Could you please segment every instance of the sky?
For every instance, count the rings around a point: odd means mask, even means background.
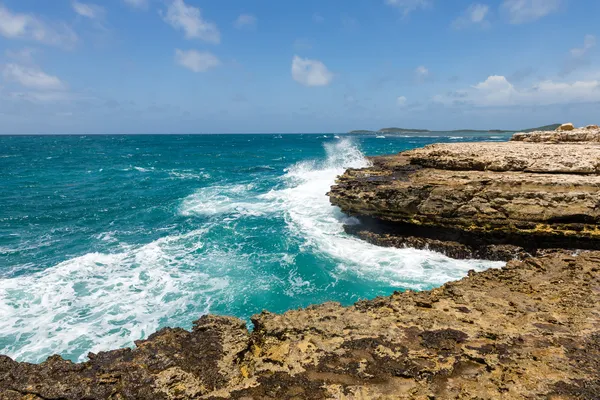
[[[600,1],[596,0],[370,0],[35,0],[0,0],[0,134],[67,133],[246,133],[343,132],[356,129],[378,129],[390,126],[441,130],[460,129],[522,129],[554,123],[572,122],[580,126],[600,122],[600,23]]]

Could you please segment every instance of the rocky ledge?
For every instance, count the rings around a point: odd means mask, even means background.
[[[339,206],[344,212],[359,218],[361,224],[347,227],[348,231],[379,245],[431,248],[459,258],[473,257],[505,260],[518,256],[533,255],[543,248],[600,249],[600,134],[600,129],[591,127],[568,131],[562,126],[558,132],[517,133],[509,143],[468,143],[438,144],[389,156],[373,157],[371,168],[349,170],[339,178],[329,194],[332,204]]]
[[[233,318],[205,316],[196,322],[191,332],[181,329],[164,329],[137,343],[137,347],[90,355],[87,363],[75,364],[55,356],[38,365],[16,362],[7,357],[0,357],[0,399],[9,399],[337,399],[600,399],[600,252],[584,252],[577,255],[558,252],[537,258],[510,262],[505,268],[470,274],[467,278],[428,292],[406,292],[345,307],[330,303],[277,315],[266,312],[253,317],[255,329],[250,334],[242,321]]]

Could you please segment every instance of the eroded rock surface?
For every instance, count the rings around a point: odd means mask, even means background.
[[[533,143],[515,140],[507,143],[469,143],[437,144],[389,156],[372,157],[372,167],[361,169],[351,169],[339,177],[329,194],[332,204],[339,206],[344,212],[370,222],[362,229],[357,229],[372,242],[406,242],[409,247],[413,237],[429,242],[434,249],[440,248],[440,240],[450,250],[445,253],[454,257],[452,243],[466,246],[465,256],[499,259],[507,258],[501,253],[488,257],[488,246],[506,245],[517,246],[516,254],[535,254],[539,248],[565,248],[600,249],[600,145],[593,142],[571,143]],[[566,132],[551,132],[550,135],[562,135]]]
[[[552,143],[569,142],[600,142],[600,127],[597,125],[590,125],[580,128],[574,128],[572,124],[570,124],[570,129],[562,129],[560,128],[555,131],[537,131],[529,133],[518,133],[513,136],[512,141],[537,142],[548,142]]]
[[[6,357],[0,358],[0,398],[9,399],[346,399],[599,399],[600,393],[600,252],[585,252],[578,255],[559,253],[510,263],[503,269],[470,274],[467,278],[428,292],[404,292],[347,307],[329,303],[279,315],[264,313],[253,317],[255,330],[249,334],[242,322],[232,318],[205,316],[198,321],[191,333],[181,329],[165,329],[138,343],[137,347],[92,355],[87,363],[73,364],[55,356],[40,365],[17,363]]]

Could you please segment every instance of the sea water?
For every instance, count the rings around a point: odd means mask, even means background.
[[[502,266],[494,262],[452,259],[431,251],[376,247],[344,233],[343,224],[356,222],[330,205],[326,193],[343,170],[368,166],[367,155],[392,153],[437,142],[506,140],[507,136],[452,135],[425,137],[386,135],[385,140],[374,135],[153,135],[119,136],[0,136],[0,352],[21,361],[40,362],[53,353],[75,361],[85,360],[88,353],[125,347],[165,326],[190,328],[193,321],[207,313],[236,316],[249,322],[250,316],[263,310],[281,312],[329,300],[347,304],[400,290],[426,290],[465,276],[468,271]]]

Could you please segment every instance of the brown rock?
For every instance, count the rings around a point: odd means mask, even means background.
[[[340,177],[329,193],[332,204],[338,206],[346,213],[363,219],[367,217],[374,221],[368,229],[398,237],[414,236],[443,241],[453,241],[467,246],[473,255],[491,245],[515,245],[532,254],[540,248],[577,248],[600,249],[600,174],[600,145],[564,144],[559,145],[511,142],[506,143],[473,143],[439,144],[390,156],[374,157],[372,167],[359,170],[350,169]]]
[[[332,302],[278,315],[265,312],[253,317],[255,331],[248,333],[241,322],[231,318],[208,316],[201,318],[191,332],[180,329],[165,329],[138,343],[136,349],[117,350],[92,356],[88,362],[77,365],[54,356],[39,365],[15,362],[7,357],[0,357],[0,399],[329,399],[333,398],[390,399],[542,399],[599,399],[600,392],[600,252],[583,252],[577,255],[560,252],[508,264],[505,268],[470,274],[467,278],[427,292],[405,292],[344,307]]]
[[[565,123],[567,124],[562,124],[561,126],[557,128],[557,131],[571,131],[575,129],[575,128],[573,123]]]
[[[575,144],[580,143],[596,144],[596,143],[600,142],[600,128],[596,125],[590,125],[584,128],[580,128],[569,131],[539,131],[527,133],[515,133],[510,141],[524,142],[544,143],[559,143],[566,142]]]

